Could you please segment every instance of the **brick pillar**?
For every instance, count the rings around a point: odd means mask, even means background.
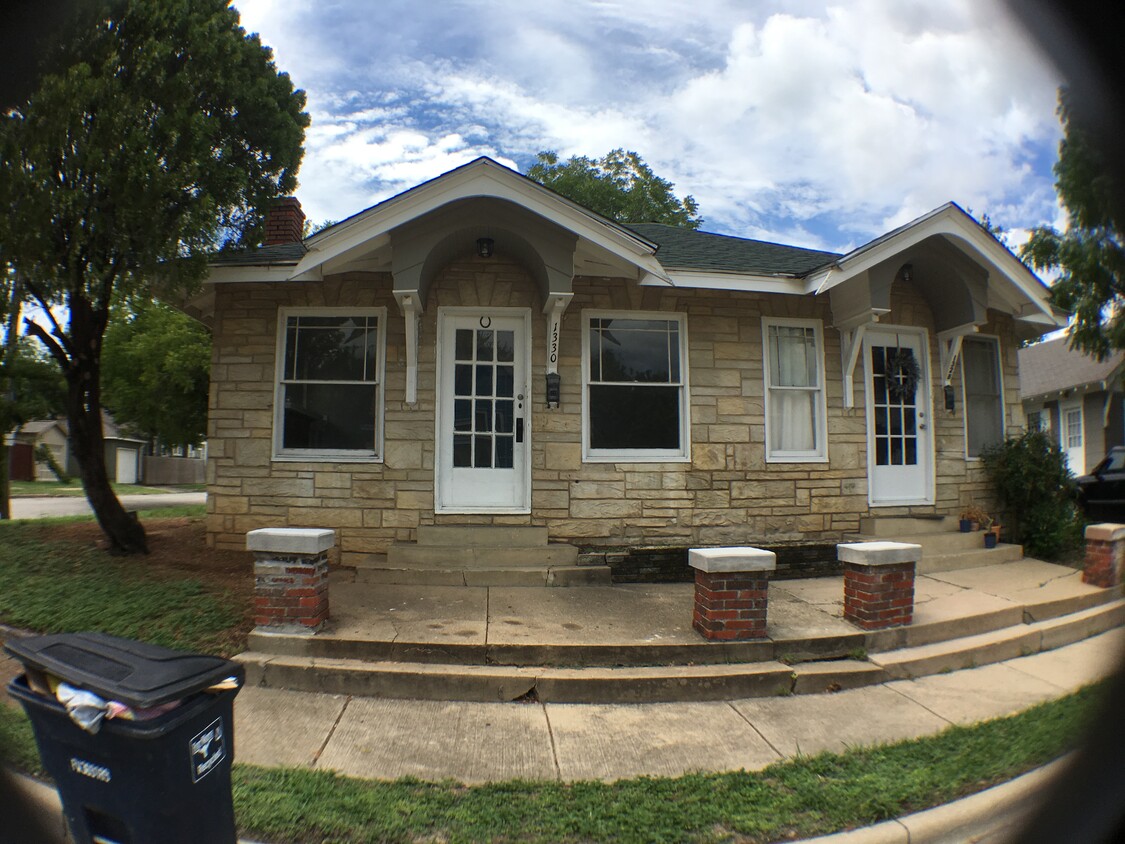
[[[1085,564],[1082,578],[1083,582],[1099,587],[1110,588],[1121,584],[1125,576],[1125,525],[1110,523],[1088,525],[1085,530],[1086,546]]]
[[[278,632],[315,633],[329,617],[328,574],[328,552],[335,544],[335,532],[326,529],[268,528],[250,531],[247,535],[247,549],[255,554],[255,574],[254,617],[256,625]]]
[[[921,545],[893,542],[865,542],[837,545],[838,559],[844,563],[844,619],[865,630],[875,630],[912,624],[913,616],[916,562],[921,559]]]
[[[776,556],[773,552],[751,547],[689,549],[689,564],[696,569],[696,581],[693,626],[704,638],[718,640],[739,640],[763,638],[767,636],[768,577],[776,568]]]

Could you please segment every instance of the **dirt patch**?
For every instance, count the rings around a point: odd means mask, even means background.
[[[197,578],[208,585],[230,590],[249,605],[254,588],[253,557],[250,552],[218,550],[207,547],[205,540],[205,525],[203,519],[188,517],[143,519],[150,554],[129,558],[142,563],[158,576]],[[43,539],[87,545],[106,550],[109,546],[95,521],[36,526]]]

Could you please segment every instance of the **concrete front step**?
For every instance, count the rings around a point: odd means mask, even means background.
[[[886,540],[906,541],[903,537],[934,533],[949,533],[959,530],[958,520],[948,516],[920,516],[918,517],[865,517],[860,520],[860,533],[871,538]]]
[[[481,544],[454,546],[407,543],[394,543],[387,552],[387,563],[393,568],[429,567],[434,568],[510,568],[523,567],[534,568],[577,565],[578,550],[575,546],[561,543],[537,545],[485,545]]]
[[[869,662],[885,670],[889,679],[906,679],[989,664],[1060,647],[1125,624],[1125,600],[1117,600],[1064,616],[951,640],[869,655]]]
[[[247,670],[247,684],[308,691],[366,696],[446,700],[497,701],[523,699],[558,702],[604,703],[718,700],[783,694],[823,692],[983,665],[1059,647],[1125,624],[1125,599],[1108,600],[1099,595],[1103,603],[1064,616],[1017,624],[951,639],[867,654],[866,659],[833,659],[787,665],[775,659],[776,653],[760,661],[707,664],[559,667],[341,658],[251,650],[237,657]],[[760,642],[761,656],[788,648],[791,643]],[[269,637],[258,635],[250,643],[257,648],[270,645]],[[866,634],[874,646],[880,634]],[[316,642],[315,637],[303,637],[306,642]]]
[[[417,545],[456,547],[479,546],[501,547],[510,546],[546,546],[548,542],[547,528],[543,526],[526,526],[422,525],[417,528]]]
[[[945,531],[938,533],[922,533],[896,536],[892,541],[911,543],[921,545],[923,556],[947,554],[976,550],[984,550],[984,531],[975,531],[967,533]],[[849,534],[844,537],[845,542],[887,541],[887,537],[882,537],[875,534]]]
[[[994,549],[980,548],[952,553],[939,553],[927,555],[923,550],[923,555],[916,568],[916,574],[925,574],[958,570],[1021,561],[1023,557],[1023,546],[1000,542]]]

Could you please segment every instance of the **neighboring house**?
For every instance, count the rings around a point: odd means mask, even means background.
[[[1125,409],[1123,405],[1122,374],[1125,369],[1125,353],[1119,352],[1102,361],[1069,347],[1069,338],[1063,337],[1028,346],[1019,350],[1021,381],[1020,395],[1028,425],[1050,431],[1066,454],[1071,471],[1076,475],[1085,474],[1104,458],[1110,447],[1125,444]]]
[[[214,545],[244,549],[246,531],[268,525],[336,528],[345,562],[418,539],[418,528],[430,525],[544,526],[551,541],[595,548],[836,542],[869,515],[956,514],[969,497],[986,498],[980,449],[1022,428],[1016,345],[1062,325],[1039,279],[960,208],[950,203],[844,255],[651,224],[616,225],[485,157],[387,200],[301,241],[303,215],[295,198],[274,207],[265,248],[216,257],[203,293],[186,308],[212,325],[214,344],[209,428],[208,537]]]
[[[107,472],[110,480],[122,483],[135,483],[139,481],[142,460],[146,447],[145,440],[132,437],[122,432],[109,414],[103,410],[102,415]],[[14,442],[27,443],[36,448],[41,444],[46,444],[51,450],[58,466],[72,477],[79,477],[80,471],[69,441],[68,424],[65,418],[29,421],[14,432]],[[35,460],[34,481],[52,481],[57,480],[46,461]]]

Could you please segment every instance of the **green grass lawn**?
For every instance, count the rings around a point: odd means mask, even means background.
[[[50,539],[52,520],[0,522],[0,623],[38,632],[70,632],[95,630],[175,648],[229,654],[241,648],[242,640],[231,635],[244,618],[244,610],[228,594],[191,577],[170,577],[147,566],[145,556],[117,558],[92,545]],[[58,522],[89,520],[90,516]],[[144,520],[154,517],[145,511]]]
[[[81,482],[76,479],[68,483],[33,481],[12,481],[10,487],[12,497],[48,496],[80,497],[85,495]],[[112,483],[111,486],[118,495],[144,495],[174,492],[205,491],[205,484],[192,484],[162,487],[153,487],[134,484],[122,484]]]

